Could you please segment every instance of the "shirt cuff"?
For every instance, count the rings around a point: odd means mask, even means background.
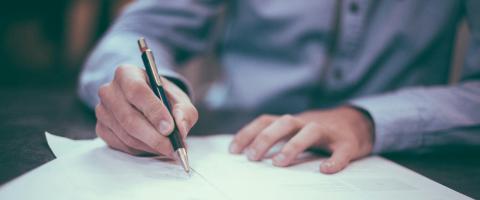
[[[360,108],[368,112],[373,121],[374,127],[374,144],[372,153],[376,154],[381,153],[398,151],[416,148],[422,146],[423,135],[418,132],[424,122],[422,119],[422,110],[414,103],[397,94],[388,94],[384,95],[360,98],[349,101],[350,105]]]

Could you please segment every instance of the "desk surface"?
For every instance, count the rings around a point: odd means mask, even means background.
[[[0,103],[1,107],[0,114],[0,182],[1,185],[55,158],[48,146],[43,133],[46,131],[76,139],[95,138],[94,130],[95,118],[92,112],[83,106],[77,99],[73,88],[0,88]],[[480,147],[444,147],[440,148],[420,151],[387,154],[383,156],[448,187],[465,194],[473,198],[480,199]]]

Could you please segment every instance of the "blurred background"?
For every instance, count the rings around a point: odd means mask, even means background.
[[[4,2],[0,8],[2,15],[0,19],[0,85],[5,87],[49,85],[55,85],[60,83],[64,86],[74,86],[83,61],[89,51],[119,13],[131,0],[49,0],[45,1],[28,1],[28,7],[24,1],[12,1]]]
[[[78,74],[86,57],[97,41],[121,12],[124,7],[134,0],[49,0],[45,1],[28,1],[28,7],[26,1],[10,1],[1,5],[0,10],[2,14],[0,21],[0,87],[13,88],[20,87],[41,86],[69,88],[73,89],[78,79]],[[220,74],[215,57],[213,53],[205,58],[192,61],[179,71],[193,84],[195,93],[194,100],[202,99],[211,82],[215,80]],[[459,29],[452,66],[454,66],[451,76],[451,82],[456,82],[458,79],[469,35],[466,23],[462,23]],[[223,20],[220,20],[218,28],[222,28]]]
[[[48,0],[46,1],[10,1],[0,6],[0,11],[3,15],[0,19],[0,88],[29,88],[36,87],[55,88],[66,88],[74,90],[83,62],[90,51],[126,5],[134,0]],[[180,73],[187,77],[194,86],[195,100],[201,99],[210,84],[217,76],[218,72],[213,54],[203,59],[197,59],[188,63],[186,67],[182,67]],[[201,66],[210,65],[206,70]],[[210,74],[207,76],[201,76],[206,73]]]
[[[46,0],[40,1],[30,0],[28,1],[2,1],[0,8],[0,161],[0,185],[42,164],[54,159],[53,155],[46,142],[44,132],[48,131],[52,133],[77,139],[95,137],[95,117],[92,111],[81,104],[77,97],[75,88],[81,66],[88,53],[122,9],[131,0]]]

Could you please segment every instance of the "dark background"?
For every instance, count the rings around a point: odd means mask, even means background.
[[[79,139],[95,137],[94,129],[95,121],[94,114],[77,99],[75,89],[81,65],[89,51],[122,9],[131,0],[51,0],[39,1],[32,0],[28,1],[3,1],[0,6],[0,170],[0,185],[5,183],[55,158],[45,140],[44,131]],[[392,153],[383,155],[396,162],[451,188],[474,198],[480,198],[480,147],[445,146],[440,148],[411,152]]]
[[[94,130],[95,120],[94,114],[77,99],[76,90],[76,84],[83,60],[94,45],[122,9],[131,0],[46,0],[10,1],[0,2],[0,177],[0,185],[20,175],[55,158],[45,142],[44,131],[48,131],[73,138],[91,138],[95,136]]]
[[[76,82],[78,72],[87,52],[91,49],[95,42],[103,33],[124,5],[128,4],[129,0],[55,0],[37,1],[32,0],[28,1],[3,1],[0,6],[1,15],[0,20],[0,87],[13,87],[55,85],[59,84],[73,86]]]

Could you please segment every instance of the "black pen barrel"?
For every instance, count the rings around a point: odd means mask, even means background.
[[[142,58],[145,65],[146,70],[149,80],[150,86],[155,95],[160,99],[166,107],[167,109],[170,114],[172,113],[172,109],[171,105],[168,100],[166,93],[164,89],[161,85],[158,85],[155,80],[154,74],[156,70],[153,70],[149,59],[148,60],[147,52],[143,52],[142,54]],[[175,151],[180,148],[184,148],[183,139],[182,141],[181,135],[178,129],[175,119],[172,114],[172,116],[174,123],[174,128],[172,132],[168,137],[173,147],[174,151]]]

